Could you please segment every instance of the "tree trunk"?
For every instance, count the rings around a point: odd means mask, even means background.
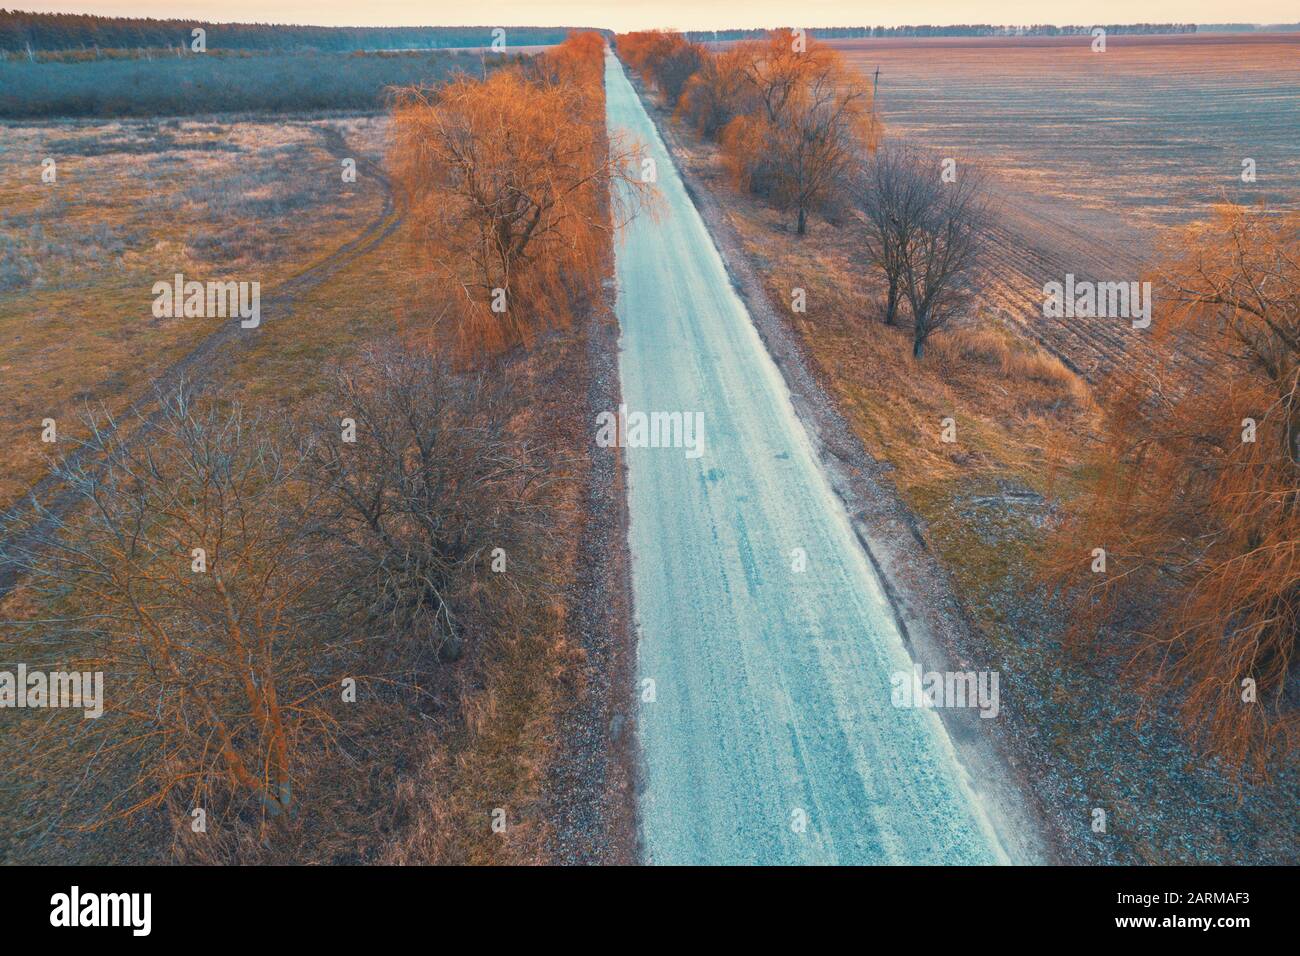
[[[797,228],[797,234],[801,236],[806,234],[806,212],[803,206],[798,207]]]
[[[927,336],[926,317],[925,313],[921,311],[914,316],[913,353],[913,358],[919,361],[923,356],[925,340]]]
[[[887,302],[884,323],[891,326],[895,325],[895,321],[898,302],[898,284],[896,279],[891,277],[889,281]]]

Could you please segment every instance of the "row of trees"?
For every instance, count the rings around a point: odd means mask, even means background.
[[[1294,753],[1298,734],[1296,645],[1300,632],[1300,216],[1229,206],[1211,222],[1188,227],[1162,252],[1154,283],[1160,311],[1156,355],[1210,355],[1212,371],[1190,376],[1173,361],[1102,384],[1102,439],[1086,453],[1082,493],[1046,548],[1045,577],[1068,615],[1067,643],[1125,653],[1147,700],[1174,693],[1186,725],[1205,751],[1259,771],[1279,752]],[[799,210],[798,230],[814,198],[821,209],[852,212],[861,222],[864,259],[879,268],[885,283],[884,323],[894,325],[904,307],[911,311],[913,355],[921,359],[928,337],[967,311],[992,215],[986,174],[977,164],[939,157],[903,143],[881,143],[874,121],[865,136],[851,136],[855,87],[851,80],[824,97],[821,82],[839,68],[815,43],[796,53],[795,34],[781,32],[715,52],[674,34],[644,33],[619,38],[619,52],[674,107],[676,118],[719,142],[742,183]],[[837,130],[842,137],[830,151],[803,150],[823,143],[810,129]]]
[[[57,711],[30,716],[0,757],[6,779],[26,781],[12,796],[37,841],[59,821],[91,828],[151,817],[201,859],[240,859],[242,849],[266,839],[267,828],[304,810],[329,815],[353,793],[348,771],[328,777],[322,768],[355,765],[371,746],[409,758],[391,739],[454,710],[459,679],[444,664],[471,653],[478,668],[522,634],[537,633],[563,599],[553,592],[558,463],[517,436],[523,401],[509,361],[482,360],[452,368],[428,353],[393,344],[347,364],[289,421],[260,420],[222,402],[199,402],[186,392],[159,396],[158,408],[131,422],[89,421],[89,447],[56,465],[63,488],[55,512],[32,501],[30,515],[13,518],[0,568],[21,580],[0,626],[7,659],[33,661],[33,669],[104,672],[107,689],[102,719]],[[455,284],[457,328],[476,355],[530,339],[600,287],[608,260],[612,185],[625,177],[629,203],[649,188],[628,173],[630,151],[611,150],[604,134],[603,40],[586,33],[526,62],[506,60],[484,76],[406,90],[395,98],[394,174],[431,268]],[[213,832],[203,840],[188,836],[197,809]]]
[[[985,175],[976,164],[946,161],[904,144],[886,146],[865,79],[845,63],[835,50],[792,31],[774,31],[761,41],[742,42],[715,52],[672,32],[634,33],[618,37],[619,54],[658,90],[677,120],[719,143],[738,184],[795,212],[795,233],[805,235],[811,211],[860,219],[865,260],[881,271],[886,284],[885,324],[895,325],[904,302],[912,314],[913,356],[922,358],[928,337],[963,313],[973,291],[971,282],[990,220]]]
[[[532,340],[539,330],[569,324],[574,306],[595,294],[603,277],[610,224],[632,213],[651,187],[632,173],[630,145],[608,141],[604,122],[603,38],[591,32],[574,34],[554,50],[503,68],[482,79],[464,76],[442,86],[409,88],[396,93],[393,106],[395,141],[391,167],[425,249],[424,261],[439,288],[448,292],[447,307],[461,345],[469,351],[496,350]],[[630,202],[610,212],[610,202]],[[623,188],[610,190],[616,180]]]
[[[1088,35],[1097,26],[1102,26],[1110,35],[1129,34],[1177,34],[1197,32],[1197,25],[1185,23],[1141,23],[1137,24],[1087,25],[1051,25],[1045,24],[1017,25],[968,24],[837,27],[822,27],[807,29],[807,35],[820,39],[850,39],[880,37],[1016,36],[1037,36]],[[755,29],[731,29],[716,31],[688,31],[685,36],[693,42],[711,42],[762,39],[768,31]]]
[[[1087,462],[1088,481],[1077,515],[1060,528],[1046,577],[1066,600],[1072,624],[1067,638],[1087,648],[1117,643],[1136,665],[1130,671],[1149,691],[1178,693],[1183,719],[1207,750],[1235,766],[1264,770],[1271,756],[1294,752],[1300,727],[1296,709],[1297,639],[1300,634],[1300,215],[1226,205],[1210,222],[1187,227],[1170,244],[1155,277],[1161,322],[1152,328],[1164,355],[1197,354],[1212,358],[1212,371],[1156,367],[1105,385],[1103,438]]]
[[[833,204],[840,181],[863,154],[876,148],[881,128],[872,108],[872,93],[865,79],[835,51],[794,31],[772,31],[764,40],[743,42],[716,54],[676,33],[642,32],[618,36],[618,54],[658,89],[666,104],[676,110],[678,117],[702,134],[717,139],[739,186],[769,197],[794,213],[796,233],[806,234],[809,215]]]
[[[210,48],[269,51],[314,50],[343,52],[389,49],[425,49],[490,46],[494,39],[494,26],[442,27],[331,27],[253,23],[214,23],[197,20],[109,17],[83,14],[33,13],[0,9],[0,50],[14,52],[101,48],[109,49],[170,48],[189,45],[193,28],[205,28]],[[570,29],[563,27],[511,27],[504,36],[510,46],[560,44]]]
[[[327,109],[380,110],[386,105],[388,88],[422,83],[430,85],[458,71],[481,68],[479,57],[471,53],[447,51],[438,53],[366,54],[301,53],[237,55],[197,55],[148,58],[110,58],[50,64],[0,60],[0,118],[175,116],[227,112],[301,113]]]
[[[341,51],[391,49],[419,49],[490,46],[494,26],[438,27],[329,27],[283,24],[241,23],[219,24],[196,20],[110,17],[84,14],[38,13],[0,9],[0,51],[18,52],[100,48],[110,49],[169,48],[188,43],[191,28],[204,27],[216,45],[231,49],[283,51],[301,49]],[[822,39],[905,36],[1044,36],[1088,34],[1094,25],[1068,26],[1037,25],[1019,26],[973,24],[940,26],[844,27],[810,29],[808,34]],[[507,38],[511,46],[559,44],[573,30],[567,27],[509,27]],[[1109,34],[1155,34],[1196,32],[1195,24],[1117,24],[1103,26]],[[697,31],[686,35],[694,42],[764,39],[767,31],[753,30]]]

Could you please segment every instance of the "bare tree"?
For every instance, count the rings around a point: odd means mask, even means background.
[[[972,291],[970,279],[979,258],[991,215],[984,170],[967,162],[946,166],[939,158],[903,144],[886,145],[851,174],[847,192],[865,225],[863,242],[866,261],[880,267],[887,283],[884,323],[895,325],[899,301],[906,296],[913,315],[913,356],[920,360],[928,337],[960,314]],[[954,175],[944,176],[945,167]]]
[[[542,327],[567,324],[573,289],[598,289],[608,234],[652,195],[653,186],[641,179],[634,163],[643,150],[635,144],[611,141],[603,117],[602,38],[592,33],[572,35],[565,43],[525,64],[497,70],[481,81],[464,76],[434,88],[414,87],[393,93],[394,171],[412,222],[428,245],[430,268],[461,293],[455,300],[462,342],[470,348],[492,352],[531,339]]]
[[[984,244],[990,212],[983,170],[971,163],[961,163],[954,182],[946,182],[941,178],[942,164],[936,159],[922,162],[916,175],[920,188],[907,191],[910,199],[902,214],[915,225],[908,230],[902,258],[902,276],[913,318],[913,357],[920,360],[929,337],[961,313],[973,291],[970,281]]]
[[[1060,593],[1069,611],[1068,643],[1122,655],[1142,697],[1173,696],[1192,739],[1231,768],[1267,775],[1272,765],[1294,766],[1300,726],[1294,693],[1300,632],[1300,402],[1300,214],[1265,207],[1222,204],[1211,218],[1173,230],[1162,240],[1153,267],[1160,321],[1148,333],[1155,348],[1145,375],[1117,375],[1100,390],[1101,438],[1085,460],[1083,492],[1044,550],[1044,580]],[[1102,545],[1111,571],[1099,574],[1087,556]],[[1181,360],[1189,353],[1213,360],[1190,370]]]
[[[654,79],[669,107],[676,107],[680,100],[690,79],[700,68],[708,53],[697,44],[685,42],[683,37],[681,42],[675,43],[662,58],[655,71]]]
[[[454,375],[428,355],[384,345],[341,370],[306,434],[209,404],[198,406],[185,391],[160,397],[160,408],[130,424],[90,420],[88,446],[57,466],[71,504],[55,514],[36,503],[26,521],[41,534],[16,534],[0,560],[22,575],[0,621],[0,655],[46,671],[101,672],[104,716],[28,711],[0,753],[0,775],[31,780],[16,798],[38,834],[64,822],[88,831],[148,813],[202,859],[229,858],[240,845],[260,845],[270,822],[284,820],[332,785],[317,774],[323,755],[354,747],[368,717],[339,703],[346,677],[406,709],[423,705],[435,667],[483,646],[477,638],[530,627],[530,615],[563,599],[550,592],[550,483],[563,480],[561,463],[548,461],[511,434],[522,405],[507,392],[508,375]],[[187,825],[193,808],[203,808],[217,838],[193,846]]]
[[[105,714],[98,720],[77,720],[75,732],[53,720],[37,733],[30,771],[46,766],[55,781],[97,781],[97,808],[79,824],[92,827],[154,808],[229,807],[235,813],[251,802],[258,818],[283,816],[295,809],[299,746],[307,737],[328,732],[330,720],[317,699],[324,686],[321,609],[312,599],[312,586],[325,568],[306,531],[313,497],[296,450],[277,446],[267,426],[234,411],[197,410],[184,391],[160,398],[160,411],[137,425],[149,432],[137,442],[110,421],[90,420],[89,454],[71,458],[56,470],[76,504],[61,518],[36,506],[36,519],[52,532],[6,556],[26,576],[20,592],[33,612],[7,624],[8,642],[48,664],[104,674]],[[70,775],[67,761],[88,761]]]
[[[910,251],[912,236],[918,224],[916,214],[923,205],[923,193],[927,186],[921,174],[920,164],[912,151],[901,145],[888,145],[881,148],[853,172],[847,191],[853,207],[859,212],[864,223],[864,251],[867,262],[878,266],[884,274],[887,287],[884,324],[895,325],[898,306],[905,294],[905,260]]]
[[[421,647],[447,661],[461,656],[474,606],[490,607],[504,617],[512,600],[535,582],[537,563],[531,549],[546,538],[545,490],[552,477],[531,460],[532,450],[509,435],[508,424],[517,407],[504,390],[503,379],[482,374],[455,378],[432,356],[390,346],[367,351],[359,362],[340,371],[326,405],[355,424],[355,442],[340,442],[337,420],[325,420],[313,443],[312,481],[319,486],[324,528],[345,565],[352,569],[348,590],[355,594],[362,628],[378,627],[416,642],[416,652],[406,658],[417,667]],[[489,574],[497,548],[499,559],[510,562],[510,574]]]
[[[795,89],[786,102],[785,120],[773,127],[772,143],[777,160],[775,175],[778,200],[796,211],[796,231],[799,236],[807,232],[807,214],[825,203],[861,151],[875,149],[875,129],[870,109],[870,93],[866,86],[839,69],[838,62],[831,60],[823,67],[810,72],[803,84]]]
[[[752,87],[743,71],[746,61],[746,50],[734,48],[716,52],[708,51],[696,73],[690,77],[685,86],[675,114],[703,135],[712,138],[717,138],[726,126],[738,116],[757,108]]]
[[[795,34],[788,30],[773,30],[765,40],[744,41],[736,46],[743,51],[742,72],[762,106],[762,114],[769,123],[776,124],[784,117],[788,101],[813,73],[826,71],[837,56],[829,48],[816,43],[801,46]]]
[[[758,107],[730,122],[722,138],[727,161],[739,183],[755,192],[772,195],[783,206],[796,212],[796,234],[806,234],[808,213],[831,202],[847,171],[861,152],[875,150],[880,127],[871,109],[871,92],[864,79],[846,65],[837,52],[814,42],[804,51],[787,31],[775,31],[765,43],[742,44],[739,65],[750,98]]]

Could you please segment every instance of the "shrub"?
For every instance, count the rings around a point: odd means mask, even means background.
[[[1045,578],[1059,589],[1072,615],[1067,640],[1084,648],[1119,644],[1134,663],[1146,694],[1176,693],[1184,722],[1197,743],[1232,766],[1265,772],[1270,756],[1294,750],[1299,725],[1292,694],[1300,620],[1300,264],[1300,219],[1262,209],[1224,207],[1211,222],[1185,228],[1157,270],[1157,337],[1170,355],[1212,355],[1209,367],[1152,369],[1140,377],[1115,380],[1105,391],[1103,438],[1092,459],[1078,515],[1061,528],[1046,564]],[[1105,548],[1105,569],[1093,572],[1092,548]]]

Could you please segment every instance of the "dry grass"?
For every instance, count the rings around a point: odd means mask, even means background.
[[[377,134],[378,120],[329,122],[263,122],[229,125],[188,122],[6,127],[7,150],[0,152],[0,393],[0,443],[7,449],[0,481],[0,510],[11,504],[46,471],[48,447],[40,442],[40,421],[49,416],[61,424],[61,437],[75,438],[78,413],[88,403],[119,411],[147,389],[151,379],[213,331],[222,320],[153,318],[153,283],[181,271],[187,278],[261,281],[264,302],[279,283],[350,238],[381,208],[377,183],[342,184],[339,165],[314,127],[336,126],[363,149]],[[58,183],[42,184],[40,160],[49,154],[58,157]]]
[[[227,842],[220,858],[252,862],[526,863],[543,861],[547,833],[542,786],[556,743],[557,716],[578,691],[565,601],[548,599],[527,607],[525,620],[480,622],[483,639],[461,659],[428,679],[434,707],[389,700],[346,726],[350,760],[324,762],[303,785],[304,813],[292,826],[275,832],[268,844]],[[0,322],[19,331],[19,341],[0,346],[0,363],[23,375],[14,379],[0,366],[0,384],[13,418],[0,419],[10,441],[5,457],[6,502],[44,471],[39,443],[19,438],[30,419],[48,405],[69,425],[81,398],[119,408],[147,387],[154,373],[197,341],[201,320],[154,321],[149,315],[151,274],[171,255],[189,254],[185,272],[234,262],[230,257],[199,258],[185,241],[198,224],[157,226],[137,209],[151,188],[118,175],[110,183],[79,177],[80,199],[68,213],[130,225],[148,234],[126,251],[129,275],[113,279],[113,269],[60,260],[61,279],[0,300]],[[435,320],[441,310],[416,266],[422,249],[408,230],[399,230],[299,297],[210,373],[220,384],[211,397],[244,405],[264,418],[298,421],[325,393],[329,368],[369,342],[396,335],[412,345],[440,350],[446,343]],[[235,197],[225,189],[202,205],[249,229],[248,243],[277,237],[268,263],[279,277],[292,275],[351,236],[379,209],[379,196],[361,181],[345,204],[307,203],[296,210],[267,210],[258,204],[293,187],[298,175],[326,175],[330,188],[338,180],[337,161],[316,151],[317,137],[296,124],[235,124],[220,134],[241,152],[211,151],[211,163],[190,177],[177,167],[165,195],[202,197],[202,181],[220,182],[238,174],[235,157],[272,159],[276,149],[299,141],[311,163],[304,169],[254,183]],[[578,330],[543,337],[534,351],[504,356],[497,371],[527,396],[509,430],[546,450],[547,472],[568,477],[556,490],[545,571],[548,594],[565,594],[575,578],[585,444],[586,346]],[[171,845],[171,825],[157,817],[93,834],[54,832],[42,840],[0,840],[0,858],[38,862],[159,862],[172,858],[200,861],[214,858],[199,844]],[[372,119],[331,121],[368,156],[383,155],[385,125]],[[42,194],[20,186],[14,193],[56,229],[64,225]],[[44,330],[57,321],[62,345],[25,333],[33,303],[41,309]],[[88,142],[140,139],[117,128],[84,132]],[[29,596],[18,590],[0,616],[32,612]],[[2,733],[16,741],[22,731],[8,711]],[[491,811],[506,810],[506,832],[493,832]],[[0,791],[0,831],[14,811]],[[50,302],[77,303],[49,316]],[[210,134],[185,125],[181,137]]]
[[[543,811],[542,788],[552,755],[558,711],[569,703],[567,675],[575,668],[578,653],[566,638],[563,606],[537,608],[532,622],[518,633],[500,634],[487,651],[469,663],[458,684],[453,719],[424,734],[424,756],[413,772],[401,781],[394,796],[394,808],[407,824],[382,847],[378,861],[386,864],[515,865],[545,863],[549,822]],[[503,811],[504,829],[493,829],[494,811]],[[572,522],[566,522],[559,536],[567,541]]]
[[[1061,400],[1082,408],[1088,400],[1088,392],[1084,383],[1057,357],[1030,343],[1018,338],[1003,326],[993,326],[959,328],[947,335],[937,337],[933,348],[934,356],[940,364],[947,366],[965,362],[981,367],[1007,384],[1022,383],[1043,387],[1043,397],[1056,402]]]
[[[845,223],[816,223],[804,239],[796,241],[785,216],[752,197],[738,195],[730,188],[717,148],[694,141],[690,145],[692,169],[727,198],[726,208],[750,255],[761,266],[771,300],[785,310],[813,360],[823,384],[834,394],[870,453],[894,465],[900,490],[924,489],[936,483],[1011,480],[1042,491],[1046,483],[1046,448],[1058,446],[1063,435],[1086,435],[1093,417],[1086,382],[980,302],[978,313],[950,331],[935,333],[926,356],[919,364],[911,357],[909,319],[904,309],[898,328],[883,325],[883,282],[864,261],[853,228]],[[958,441],[949,445],[939,441],[940,421],[949,416],[957,421]],[[788,312],[793,288],[806,290],[806,314]]]

